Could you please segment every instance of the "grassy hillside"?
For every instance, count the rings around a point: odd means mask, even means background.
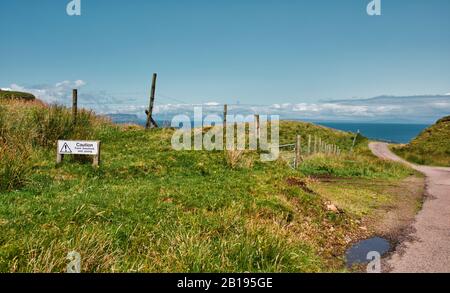
[[[14,91],[4,91],[0,90],[0,99],[14,99],[25,100],[30,101],[35,100],[35,96],[29,93],[20,92]]]
[[[420,164],[427,165],[446,166],[450,166],[450,115],[441,119],[435,124],[424,131],[408,145],[399,147],[394,147],[393,150],[399,155],[409,161]]]
[[[344,270],[342,255],[350,243],[369,235],[370,231],[359,228],[362,218],[378,207],[388,204],[394,197],[385,190],[370,188],[370,180],[376,178],[386,180],[390,186],[411,174],[410,170],[399,164],[379,161],[368,152],[366,141],[360,140],[356,152],[339,157],[317,155],[307,159],[300,170],[293,170],[283,161],[261,163],[257,153],[247,152],[232,167],[225,152],[189,151],[176,152],[170,146],[173,129],[158,129],[147,132],[136,126],[118,127],[86,111],[81,111],[77,127],[72,127],[69,110],[54,106],[49,108],[39,103],[24,103],[17,101],[0,101],[0,226],[0,272],[62,272],[66,269],[68,251],[80,252],[83,272],[312,272]],[[62,166],[55,167],[55,142],[57,138],[98,139],[102,141],[102,166],[97,169],[81,158],[68,158]],[[354,135],[299,122],[282,122],[280,135],[284,141],[293,141],[297,133],[326,136],[329,141],[337,143],[344,151],[349,149]],[[340,183],[321,185],[320,176],[356,178],[360,181],[356,187]],[[328,209],[330,201],[340,208],[338,212]],[[345,197],[336,192],[336,188],[346,189]]]

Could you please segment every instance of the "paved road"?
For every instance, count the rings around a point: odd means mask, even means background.
[[[368,145],[375,155],[383,159],[402,162],[425,174],[427,178],[427,197],[422,210],[417,216],[410,236],[412,240],[405,241],[397,249],[387,262],[392,272],[450,272],[450,168],[419,166],[405,161],[394,154],[390,151],[386,143],[381,143],[375,142]]]

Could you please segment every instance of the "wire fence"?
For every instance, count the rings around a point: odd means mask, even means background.
[[[342,152],[341,148],[335,144],[328,143],[319,136],[315,136],[309,135],[304,139],[301,135],[297,135],[297,141],[293,143],[284,144],[279,146],[280,150],[280,156],[291,168],[296,169],[300,166],[303,161],[309,157],[318,154],[323,154],[335,156],[340,156]]]

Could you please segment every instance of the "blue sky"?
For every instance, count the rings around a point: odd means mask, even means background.
[[[146,106],[151,74],[158,71],[158,103],[196,103],[289,104],[307,103],[314,104],[336,99],[367,98],[383,95],[405,96],[450,93],[450,0],[382,0],[382,16],[370,17],[366,12],[367,0],[309,0],[105,0],[82,0],[82,17],[69,17],[66,13],[67,0],[2,0],[0,6],[2,13],[0,20],[0,87],[26,89],[42,94],[46,100],[58,99],[66,101],[71,87],[78,85],[86,103],[104,105],[103,111],[108,111],[106,104],[129,107],[129,113]]]

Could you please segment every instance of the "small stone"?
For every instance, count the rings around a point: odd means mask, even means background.
[[[338,208],[334,205],[333,204],[329,204],[328,206],[327,204],[327,209],[328,211],[337,212],[335,213],[339,212]]]

